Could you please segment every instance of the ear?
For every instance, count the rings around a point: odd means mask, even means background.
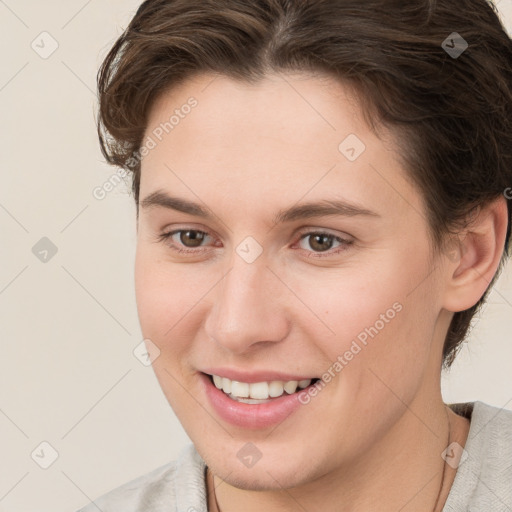
[[[497,270],[504,248],[508,222],[508,216],[507,201],[503,195],[486,205],[480,208],[463,232],[459,233],[455,246],[445,258],[447,263],[447,279],[443,307],[449,311],[456,312],[465,310],[476,304],[486,291]]]

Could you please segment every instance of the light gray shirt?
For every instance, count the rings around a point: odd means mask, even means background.
[[[512,512],[512,411],[497,408],[478,401],[469,403],[449,405],[455,411],[471,420],[468,437],[457,473],[445,505],[442,512]],[[206,464],[191,443],[181,453],[177,460],[166,464],[103,495],[77,512],[207,512],[206,485]]]

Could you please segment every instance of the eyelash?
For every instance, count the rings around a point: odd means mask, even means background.
[[[300,233],[298,243],[307,237],[317,235],[326,236],[333,240],[338,242],[341,244],[336,250],[330,249],[322,253],[323,252],[306,251],[308,254],[307,258],[318,258],[331,257],[345,251],[354,242],[334,235],[328,232],[323,231],[309,231]],[[186,232],[193,232],[203,234],[209,236],[206,232],[196,229],[180,229],[160,234],[157,241],[165,242],[171,250],[181,254],[196,254],[205,252],[205,248],[200,247],[199,249],[181,248],[173,243],[169,243],[173,235]]]

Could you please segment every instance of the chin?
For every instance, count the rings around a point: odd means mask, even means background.
[[[225,478],[220,474],[216,473],[214,465],[211,469],[227,483],[232,486],[242,490],[259,491],[278,491],[295,487],[305,483],[297,477],[292,467],[283,472],[276,472],[275,468],[270,469],[268,473],[264,468],[257,472],[253,469],[227,471]]]
[[[223,452],[213,452],[209,449],[206,457],[200,452],[208,467],[210,467],[214,474],[230,485],[241,490],[256,491],[280,491],[304,485],[311,481],[321,477],[320,469],[312,466],[311,462],[296,460],[291,456],[280,456],[277,460],[272,457],[266,459],[265,455],[252,467],[248,468],[243,466],[238,460],[229,462],[232,456]]]
[[[238,475],[231,474],[223,480],[231,486],[246,491],[278,491],[290,487],[286,485],[281,485],[268,475],[266,478],[256,479],[252,476],[248,474],[245,478]]]

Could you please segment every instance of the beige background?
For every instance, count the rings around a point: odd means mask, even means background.
[[[0,377],[0,512],[72,512],[101,494],[176,457],[187,438],[163,396],[150,367],[144,366],[132,353],[142,340],[138,324],[133,287],[135,230],[133,201],[123,184],[99,201],[91,193],[116,171],[102,162],[94,125],[96,72],[102,58],[134,14],[140,0],[0,0],[0,110],[1,114],[0,189],[0,322],[1,344]],[[509,332],[512,309],[512,273],[510,265],[490,297],[490,303],[450,374],[442,379],[447,402],[480,400],[512,410],[512,346]],[[39,260],[31,249],[45,236],[59,249],[46,263]],[[499,6],[509,31],[512,25],[512,0],[501,0]],[[52,448],[40,444],[47,441],[59,456],[46,470],[39,465],[52,462]]]

